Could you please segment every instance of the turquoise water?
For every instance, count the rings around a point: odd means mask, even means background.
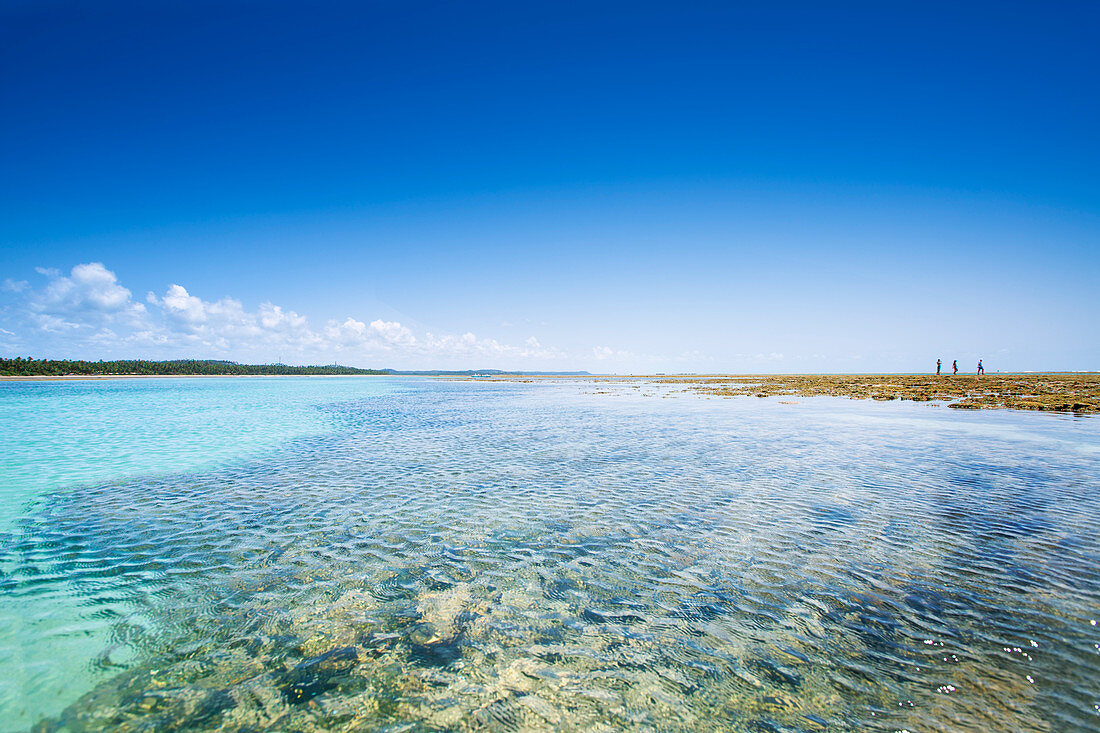
[[[9,382],[0,384],[0,418],[5,450],[0,459],[0,482],[5,488],[5,503],[0,512],[0,532],[9,531],[13,520],[24,512],[24,503],[59,488],[138,475],[206,469],[305,435],[326,432],[333,427],[329,414],[316,408],[321,400],[337,401],[392,390],[393,386],[367,380],[254,378],[246,379],[135,379],[92,381]]]
[[[332,413],[318,408],[327,400],[345,400],[396,391],[400,385],[360,379],[250,379],[145,379],[20,382],[0,383],[0,434],[4,448],[0,461],[0,485],[4,494],[0,510],[0,547],[12,548],[28,533],[18,524],[35,521],[40,503],[72,488],[139,477],[144,479],[214,469],[304,436],[333,431],[335,424]],[[39,584],[33,593],[22,593],[8,581],[0,598],[0,721],[32,721],[43,713],[56,714],[70,701],[74,692],[86,690],[113,667],[100,658],[112,643],[113,615],[130,613],[126,603],[102,603],[92,612],[63,575]],[[0,556],[0,571],[5,581],[29,571],[11,551]],[[113,652],[119,658],[131,658],[134,651],[124,645]]]
[[[923,405],[816,399],[789,406],[774,400],[672,398],[652,384],[513,384],[382,379],[328,380],[286,379],[0,384],[0,427],[14,446],[3,465],[9,533],[0,562],[0,609],[24,610],[0,646],[0,718],[13,729],[118,730],[521,730],[1094,730],[1100,722],[1100,546],[1095,529],[1100,503],[1100,421],[1007,412],[959,413]]]

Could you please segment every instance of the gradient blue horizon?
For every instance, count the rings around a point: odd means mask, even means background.
[[[176,283],[207,302],[230,296],[251,309],[268,300],[321,324],[330,319],[395,320],[417,333],[467,333],[513,345],[532,337],[564,354],[552,362],[400,356],[357,365],[405,368],[518,367],[626,371],[923,371],[956,358],[968,372],[978,357],[991,369],[1100,369],[1096,283],[1100,281],[1100,52],[1093,38],[1100,7],[1092,3],[840,4],[470,3],[111,3],[99,4],[10,2],[0,8],[0,243],[0,278],[41,286],[36,270],[101,261],[139,301]],[[34,334],[20,319],[19,293],[0,293],[0,327],[21,339],[8,355],[156,358],[180,353],[106,343],[98,348]],[[195,351],[192,356],[258,356]]]

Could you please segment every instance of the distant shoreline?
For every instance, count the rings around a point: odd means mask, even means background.
[[[395,372],[364,374],[77,374],[55,375],[0,375],[0,382],[47,381],[117,380],[136,379],[204,379],[227,378],[365,378],[414,377],[486,381],[493,379],[507,380],[541,378],[566,379],[589,379],[603,375],[593,375],[517,372],[498,372],[482,376],[469,374],[462,372],[449,373],[413,372]]]
[[[281,363],[249,364],[223,360],[199,359],[183,359],[158,361],[143,359],[97,360],[43,359],[18,357],[10,358],[0,357],[0,380],[14,378],[79,379],[157,377],[268,376],[438,376],[461,377],[518,376],[529,374],[540,374],[564,376],[590,376],[589,372],[539,372],[505,371],[497,369],[434,370],[403,370],[388,368],[362,368],[336,364],[294,366]]]
[[[30,381],[74,381],[97,380],[159,379],[180,379],[265,378],[371,378],[414,375],[388,374],[151,374],[147,375],[139,374],[101,374],[97,375],[34,375],[0,376],[0,382],[11,381],[19,382]]]

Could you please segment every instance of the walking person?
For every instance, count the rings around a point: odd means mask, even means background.
[[[941,360],[937,358],[937,369],[936,374],[939,375],[941,374]]]
[[[977,367],[977,375],[980,375],[979,376],[984,374],[984,368],[982,364],[982,360],[979,360]]]
[[[952,364],[953,370],[953,375],[957,375],[958,369],[957,364],[957,360],[953,360],[953,366]]]

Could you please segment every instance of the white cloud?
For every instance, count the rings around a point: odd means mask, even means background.
[[[235,352],[243,355],[261,353],[267,358],[272,358],[272,351],[302,353],[309,349],[324,346],[324,339],[310,328],[307,318],[295,312],[266,301],[254,311],[249,311],[240,301],[227,297],[214,301],[205,301],[191,294],[182,285],[172,284],[161,298],[150,292],[146,300],[157,308],[163,316],[162,330],[167,332],[169,341],[182,342],[211,349],[228,358],[234,358]],[[145,336],[156,338],[155,330]]]
[[[534,336],[527,338],[522,346],[503,344],[494,339],[477,337],[474,333],[468,332],[459,336],[448,335],[438,336],[431,333],[426,334],[421,352],[426,355],[450,358],[470,358],[516,360],[524,361],[535,360],[544,362],[561,360],[566,355],[557,349],[543,346]]]
[[[51,290],[55,290],[60,298],[72,294],[76,301],[85,303],[93,307],[107,311],[116,311],[131,305],[131,292],[118,284],[116,275],[104,267],[102,263],[95,262],[75,266],[71,272],[71,279],[57,278],[51,285]]]
[[[260,324],[264,329],[284,331],[291,331],[305,329],[309,326],[307,319],[293,311],[284,311],[281,307],[268,302],[261,304],[258,315]]]
[[[67,330],[80,328],[82,324],[67,321],[60,317],[47,314],[36,314],[32,316],[32,321],[43,331],[50,333],[59,333]]]
[[[158,300],[155,294],[151,292],[147,294],[147,302],[162,306],[167,313],[188,323],[200,323],[206,320],[206,309],[201,299],[191,295],[181,286],[177,284],[172,284],[162,300]]]
[[[118,283],[116,275],[98,262],[76,265],[66,277],[56,269],[36,268],[39,273],[47,277],[48,281],[44,288],[37,290],[26,288],[31,321],[43,330],[56,333],[72,329],[96,329],[112,323],[123,323],[135,325],[145,317],[145,306],[133,301],[129,290]]]
[[[416,340],[409,329],[403,326],[398,322],[389,322],[378,319],[371,322],[370,326],[372,330],[380,335],[386,343],[404,345],[412,345],[416,343]]]
[[[344,322],[330,321],[324,331],[324,338],[339,350],[362,348],[380,348],[388,351],[400,347],[414,347],[418,345],[418,341],[409,329],[398,322],[376,319],[368,324],[349,317]]]
[[[24,280],[17,281],[7,277],[0,285],[0,290],[6,292],[19,293],[25,291],[29,286],[28,281]]]
[[[635,353],[625,350],[614,350],[606,346],[598,346],[593,348],[593,354],[596,359],[602,361],[610,359],[617,359],[624,360],[637,358]]]
[[[566,355],[530,336],[521,344],[507,344],[469,332],[458,335],[426,333],[418,335],[397,320],[345,318],[314,328],[306,316],[267,301],[252,309],[232,297],[209,301],[189,292],[182,284],[171,284],[160,296],[148,291],[144,304],[134,301],[132,294],[101,262],[76,265],[67,276],[55,269],[37,268],[48,281],[40,288],[5,285],[5,289],[21,294],[22,310],[17,309],[33,336],[26,341],[57,353],[85,356],[110,356],[120,354],[158,358],[173,357],[226,358],[243,361],[259,361],[289,358],[297,363],[327,363],[338,355],[343,363],[413,367],[496,366],[503,368],[534,368],[561,360]],[[17,325],[5,313],[0,315],[4,325]]]

